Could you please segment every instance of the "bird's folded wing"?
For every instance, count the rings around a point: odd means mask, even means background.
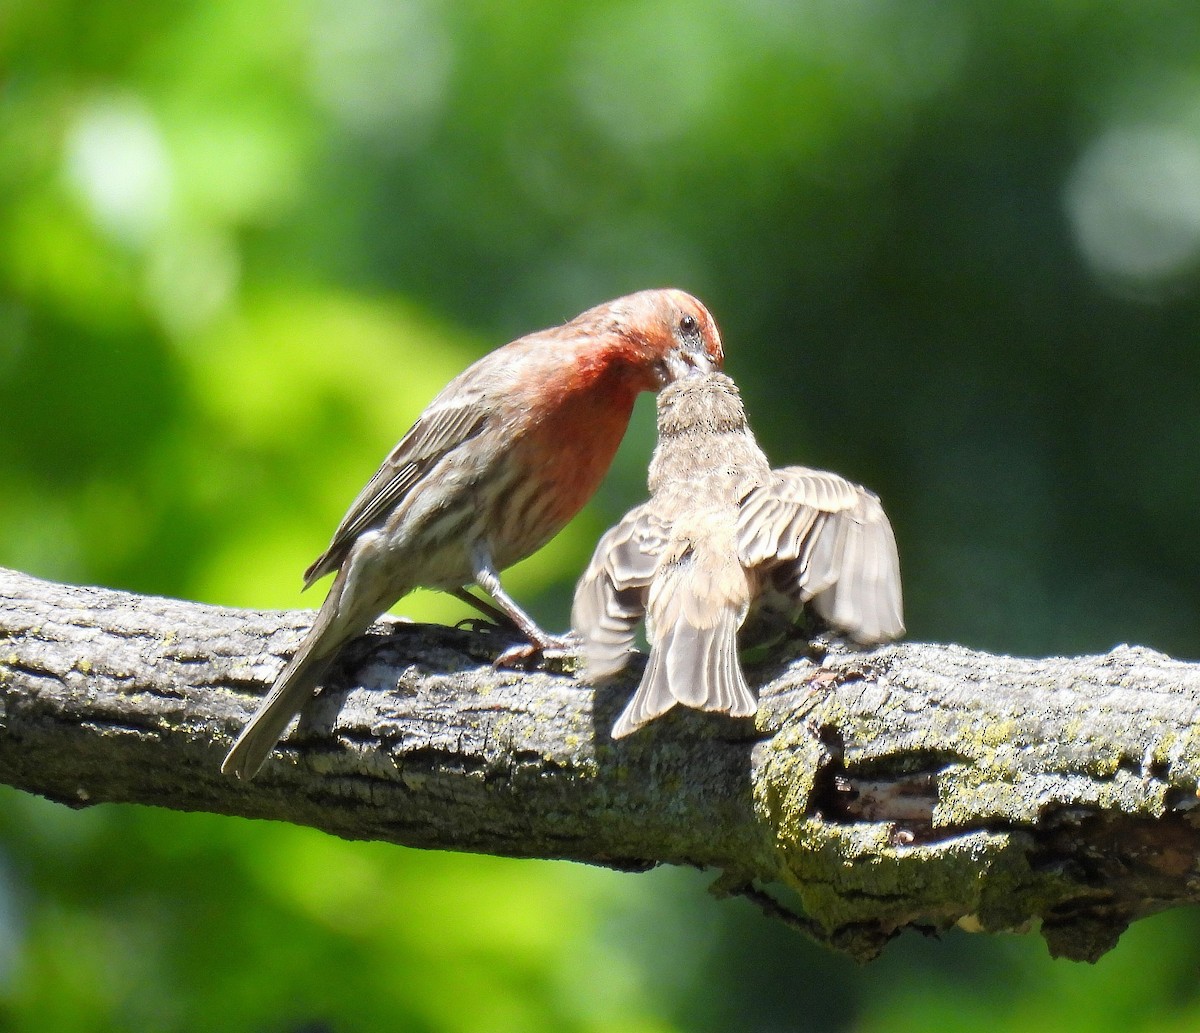
[[[306,571],[304,577],[305,587],[338,568],[350,547],[364,531],[382,522],[434,465],[452,450],[482,431],[489,417],[489,409],[473,393],[464,396],[454,404],[434,405],[423,414],[397,445],[351,505],[334,534],[330,546]]]

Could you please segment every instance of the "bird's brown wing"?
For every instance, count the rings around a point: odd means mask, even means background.
[[[356,539],[365,531],[381,523],[432,467],[448,453],[481,432],[490,417],[490,409],[477,394],[473,393],[456,399],[454,403],[438,405],[436,401],[424,412],[396,446],[351,505],[334,534],[330,546],[306,571],[304,577],[305,587],[338,568]]]
[[[798,606],[810,600],[815,610],[832,625],[863,645],[896,639],[904,633],[899,562],[894,534],[877,495],[835,474],[797,466],[774,471],[769,482],[747,494],[740,507],[736,545],[744,565],[769,571],[774,584],[793,596]]]
[[[577,585],[572,610],[572,627],[581,636],[586,664],[584,676],[588,681],[601,680],[618,672],[625,666],[638,624],[645,615],[647,590],[655,573],[669,531],[644,503],[633,509],[600,539],[590,563]]]

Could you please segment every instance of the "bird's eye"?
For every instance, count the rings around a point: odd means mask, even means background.
[[[686,314],[679,320],[679,327],[682,333],[689,335],[696,333],[698,327],[698,323],[695,317],[690,314]]]

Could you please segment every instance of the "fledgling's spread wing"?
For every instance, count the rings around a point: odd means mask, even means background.
[[[904,632],[898,552],[892,528],[876,495],[836,474],[796,466],[773,471],[770,481],[749,493],[740,507],[737,537],[738,552],[746,567],[759,567],[771,576],[772,583],[794,597],[798,606],[811,600],[813,608],[834,627],[863,645],[898,639]]]
[[[585,662],[584,679],[598,681],[616,674],[626,665],[639,623],[645,615],[647,591],[659,562],[659,555],[667,538],[667,531],[645,503],[633,509],[600,539],[589,565],[577,585],[572,610],[572,627],[582,639]]]

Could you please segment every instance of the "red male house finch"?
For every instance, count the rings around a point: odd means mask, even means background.
[[[603,536],[576,590],[571,624],[582,637],[586,681],[606,678],[625,667],[638,622],[645,616],[651,655],[638,689],[612,729],[613,738],[624,737],[679,703],[699,709],[752,717],[758,707],[738,661],[737,633],[750,615],[776,608],[794,617],[807,602],[834,627],[863,645],[894,639],[903,633],[898,555],[891,527],[875,495],[835,474],[795,466],[772,472],[748,427],[739,393],[731,378],[716,372],[679,380],[661,392],[658,401],[658,442],[649,473],[650,498]]]
[[[679,290],[653,290],[630,295],[593,308],[561,326],[525,336],[483,357],[449,383],[424,411],[351,506],[326,550],[305,573],[305,587],[327,574],[337,573],[314,625],[223,762],[223,773],[251,778],[325,675],[343,644],[360,634],[393,603],[418,586],[446,590],[494,613],[464,589],[471,584],[481,586],[536,647],[545,648],[555,642],[502,590],[497,573],[538,550],[578,512],[598,487],[623,436],[638,392],[653,391],[690,372],[716,370],[723,364],[722,340],[711,316],[698,300]]]

